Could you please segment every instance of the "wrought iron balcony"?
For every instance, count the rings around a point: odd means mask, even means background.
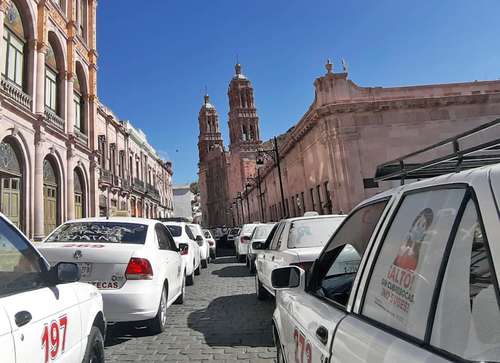
[[[45,116],[48,123],[58,129],[62,131],[64,131],[64,127],[65,125],[64,120],[60,117],[53,111],[47,108],[45,108]]]
[[[145,189],[144,182],[137,178],[134,178],[133,187],[134,190],[142,193],[143,191],[144,193]]]
[[[100,174],[99,182],[102,184],[106,184],[111,185],[112,180],[112,176],[110,171],[101,169]]]
[[[160,195],[158,190],[152,185],[151,184],[147,184],[147,194],[153,199],[159,201],[160,199]]]
[[[121,186],[122,190],[130,190],[130,184],[129,179],[125,178],[121,178]]]
[[[88,145],[88,136],[84,133],[77,127],[75,125],[74,129],[74,133],[78,141],[85,145]]]
[[[0,82],[0,84],[2,91],[17,103],[29,110],[33,109],[32,108],[32,97],[23,92],[19,86],[6,79],[6,77],[2,75]]]

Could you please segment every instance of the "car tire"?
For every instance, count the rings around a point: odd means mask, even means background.
[[[200,270],[200,265],[197,265],[199,266],[195,269],[194,274],[195,275],[197,276],[200,275],[201,271]]]
[[[162,333],[165,329],[166,325],[167,303],[167,293],[165,287],[163,287],[159,305],[157,313],[155,317],[148,322],[148,326],[150,333],[155,335]]]
[[[256,273],[256,269],[255,262],[254,262],[250,260],[249,263],[249,269],[250,273]]]
[[[244,255],[239,255],[238,253],[237,257],[238,255],[238,262],[243,263],[241,262],[245,262],[246,256]]]
[[[181,293],[177,299],[175,300],[174,304],[181,305],[184,303],[185,290],[186,284],[186,278],[184,278],[182,284]]]
[[[268,293],[266,289],[264,288],[262,284],[258,278],[258,276],[257,275],[255,279],[256,283],[256,293],[257,299],[262,301],[267,299],[268,297]]]
[[[186,276],[186,284],[187,286],[191,286],[194,285],[194,277],[195,273],[194,272],[190,275]]]
[[[202,261],[201,259],[201,267],[205,269],[206,267],[207,269],[208,265],[207,259],[203,259]]]
[[[105,363],[104,343],[104,339],[101,332],[98,327],[94,326],[91,329],[87,343],[84,357],[82,363]]]
[[[277,363],[285,363],[286,361],[284,357],[284,355],[279,337],[277,337],[277,333],[275,333],[276,337],[275,336],[275,341],[276,351],[277,355],[276,360]]]
[[[239,262],[240,258],[240,256],[238,252],[236,252],[236,262]]]

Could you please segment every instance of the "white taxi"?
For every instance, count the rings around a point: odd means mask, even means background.
[[[185,222],[177,222],[169,221],[163,223],[169,230],[178,248],[179,247],[182,258],[186,267],[186,285],[194,285],[194,276],[200,274],[200,266],[201,262],[200,255],[200,248],[196,242],[191,230]]]
[[[0,361],[5,363],[16,362],[47,363],[52,361],[63,362],[104,362],[104,340],[106,325],[104,318],[102,298],[96,288],[87,284],[78,283],[79,273],[77,265],[72,263],[60,263],[51,267],[22,234],[0,214]]]
[[[271,284],[271,274],[274,269],[283,266],[294,265],[306,270],[310,267],[321,252],[324,246],[335,231],[345,218],[345,215],[325,215],[321,216],[316,213],[309,215],[286,219],[278,223],[272,239],[264,242],[252,242],[252,252],[256,254],[255,264],[256,272],[255,278],[257,298],[261,300],[267,298],[270,294],[274,296],[274,290]]]
[[[188,225],[192,232],[195,237],[195,240],[198,244],[200,248],[200,252],[201,264],[202,268],[207,268],[210,260],[210,249],[209,244],[205,237],[201,227],[199,224],[188,224]]]
[[[272,285],[277,291],[277,305],[273,319],[275,340],[280,361],[297,362],[387,362],[500,362],[500,245],[498,238],[500,227],[500,164],[413,183],[378,195],[362,203],[353,210],[328,243],[306,277],[305,271],[295,266],[276,269],[272,274]],[[345,264],[346,260],[357,263]]]
[[[185,289],[185,268],[179,251],[168,229],[160,222],[148,219],[132,218],[89,218],[66,222],[56,229],[39,247],[40,252],[51,262],[76,262],[80,268],[81,279],[97,287],[103,295],[105,317],[110,322],[129,322],[144,321],[154,335],[165,330],[167,309],[173,302],[182,303]]]
[[[207,229],[203,229],[204,236],[209,246],[210,256],[211,260],[215,260],[216,258],[216,240],[212,235],[211,231]]]

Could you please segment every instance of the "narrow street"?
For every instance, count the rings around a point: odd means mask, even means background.
[[[187,287],[184,305],[174,305],[169,308],[168,327],[164,333],[156,336],[148,336],[144,329],[117,327],[110,330],[106,345],[106,362],[152,362],[179,361],[201,362],[208,361],[233,362],[273,362],[276,355],[272,337],[271,322],[274,305],[273,301],[259,302],[255,296],[254,278],[243,264],[236,263],[234,256],[217,257],[217,262],[211,264],[196,277],[194,286]],[[220,251],[222,255],[228,255],[230,251]]]

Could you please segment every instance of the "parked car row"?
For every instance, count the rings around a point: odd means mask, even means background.
[[[256,257],[256,295],[260,298],[276,294],[276,306],[273,317],[273,332],[276,345],[278,362],[481,362],[500,362],[500,245],[497,240],[500,222],[500,164],[438,177],[399,187],[375,196],[361,203],[347,216],[334,216],[286,219],[274,226],[265,242],[253,242],[252,249]]]
[[[160,222],[155,220],[136,218],[92,218],[67,221],[50,234],[43,243],[33,246],[16,227],[0,215],[0,345],[2,349],[2,362],[47,362],[57,359],[64,353],[65,362],[104,362],[104,340],[107,323],[135,322],[147,327],[154,334],[161,333],[166,327],[168,306],[175,303],[180,304],[184,302],[185,286],[194,284],[194,275],[199,275],[215,255],[215,240],[206,237],[199,225],[180,222]],[[32,349],[41,345],[42,349]]]

